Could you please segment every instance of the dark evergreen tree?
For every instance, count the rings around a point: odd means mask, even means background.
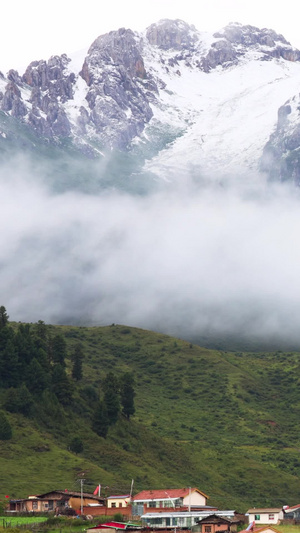
[[[27,368],[26,375],[26,383],[28,388],[31,393],[36,394],[41,394],[44,389],[50,385],[50,381],[49,376],[36,358],[33,358]]]
[[[51,366],[48,360],[47,353],[42,347],[38,347],[35,353],[37,354],[35,356],[42,368],[48,373],[50,373],[51,369]]]
[[[0,306],[0,329],[1,329],[6,326],[7,326],[8,322],[8,320],[9,316],[7,315],[6,308],[4,306]]]
[[[17,332],[15,336],[15,342],[14,340],[15,346],[17,351],[20,364],[20,370],[23,374],[35,354],[35,350],[29,324],[24,325],[20,324]]]
[[[134,379],[132,373],[125,373],[122,377],[120,381],[120,393],[121,397],[122,413],[129,419],[135,413],[134,400],[135,395],[134,386]]]
[[[0,440],[7,440],[11,439],[12,435],[12,429],[8,420],[4,413],[0,411]]]
[[[34,328],[34,332],[36,336],[46,342],[47,340],[47,327],[44,321],[40,320],[35,324]]]
[[[61,334],[57,334],[51,339],[50,340],[50,347],[49,345],[50,351],[50,359],[54,364],[58,364],[62,366],[65,366],[65,359],[67,356],[67,347],[66,342],[64,338]]]
[[[5,388],[14,387],[18,387],[21,381],[20,367],[19,362],[17,351],[14,344],[13,340],[9,339],[1,355],[1,362],[0,371],[2,386]]]
[[[106,406],[109,423],[110,425],[115,424],[118,418],[120,411],[120,406],[119,385],[118,380],[112,372],[107,374],[105,381],[103,385],[104,391],[104,402]]]
[[[94,412],[92,423],[92,429],[100,436],[106,438],[109,427],[109,422],[107,410],[106,405],[103,401],[99,401]]]
[[[69,447],[70,451],[71,451],[76,454],[80,453],[82,452],[84,448],[82,440],[81,441],[80,437],[74,437],[71,441]]]
[[[42,349],[46,354],[48,358],[47,352],[48,344],[48,329],[44,322],[40,320],[33,326],[32,332],[33,334],[34,343],[37,348],[38,349]]]
[[[8,389],[4,403],[4,407],[7,411],[15,413],[20,413],[28,417],[31,413],[31,410],[33,403],[32,397],[25,384],[22,384],[20,388],[12,388]]]
[[[8,341],[9,340],[14,341],[15,335],[14,331],[13,330],[10,326],[6,326],[2,328],[0,328],[0,352],[4,349]]]
[[[74,348],[74,350],[72,356],[73,367],[72,368],[72,376],[76,381],[80,381],[83,377],[82,366],[84,356],[83,354],[82,345],[79,343],[77,343]]]
[[[70,404],[72,397],[72,387],[69,379],[66,373],[65,368],[61,365],[57,364],[53,366],[52,377],[52,390],[58,399],[61,404],[66,405]]]
[[[45,389],[42,394],[38,406],[38,410],[37,415],[40,419],[42,423],[50,427],[53,427],[53,422],[57,423],[61,423],[64,419],[64,415],[63,410],[59,402],[57,396],[53,392],[48,389]]]

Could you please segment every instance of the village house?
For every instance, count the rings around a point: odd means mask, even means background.
[[[286,506],[282,509],[284,509],[284,520],[291,520],[295,522],[300,521],[300,504],[290,507],[288,506]]]
[[[241,520],[235,519],[231,519],[227,517],[223,516],[219,516],[216,514],[212,514],[207,517],[203,518],[197,522],[198,528],[196,525],[193,529],[194,532],[205,533],[220,533],[220,532],[236,533],[238,524],[243,523]]]
[[[133,515],[139,516],[149,511],[153,511],[153,509],[161,510],[168,509],[200,509],[206,507],[208,496],[196,488],[183,488],[178,489],[144,490],[134,496],[132,500],[133,511]]]
[[[106,499],[108,509],[109,508],[122,508],[127,507],[130,503],[131,499],[129,494],[125,495],[116,495],[108,496]]]
[[[283,520],[284,516],[284,512],[282,507],[280,508],[255,508],[247,510],[247,514],[249,517],[249,524],[253,522],[258,525],[261,524],[274,524],[274,525],[278,524]]]
[[[211,510],[203,511],[174,511],[162,512],[156,511],[158,512],[147,513],[141,516],[143,525],[155,529],[171,529],[177,528],[190,529],[198,524],[203,519],[208,517],[212,514]],[[236,514],[235,510],[226,510],[222,511],[216,511],[216,515],[219,517],[224,517],[233,520]]]
[[[105,506],[105,499],[101,497],[92,494],[63,490],[56,490],[50,492],[21,499],[12,499],[9,503],[9,512],[26,512],[30,513],[49,512],[53,512],[56,514],[63,514],[68,509],[72,509],[75,511],[79,511],[82,506],[86,506],[90,504],[95,504],[101,506]]]

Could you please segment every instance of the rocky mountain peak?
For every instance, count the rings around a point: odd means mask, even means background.
[[[250,25],[243,25],[239,23],[231,23],[222,30],[214,34],[215,38],[223,39],[228,43],[241,54],[253,49],[259,52],[267,59],[269,57],[281,57],[287,60],[296,61],[300,60],[300,52],[292,47],[290,43],[280,34],[277,34],[274,30],[265,28],[261,29]]]
[[[146,29],[146,38],[151,45],[156,46],[164,50],[174,49],[175,50],[180,50],[193,48],[194,44],[198,39],[197,32],[194,26],[192,26],[181,20],[177,19],[175,20],[163,19],[157,23],[153,24]]]
[[[147,28],[143,34],[124,28],[101,35],[92,43],[85,58],[81,58],[81,67],[65,55],[53,56],[47,61],[43,60],[31,62],[22,77],[14,70],[10,70],[6,78],[0,74],[0,108],[7,116],[11,116],[30,127],[40,138],[62,145],[69,144],[88,155],[96,156],[104,149],[135,150],[144,153],[161,150],[190,128],[204,111],[203,94],[214,76],[218,81],[224,75],[234,75],[234,68],[247,70],[248,66],[255,72],[255,61],[259,62],[259,69],[274,67],[280,70],[291,71],[285,61],[300,62],[300,52],[291,46],[283,37],[272,30],[232,23],[213,35],[199,32],[195,27],[181,20],[163,19]],[[183,91],[182,95],[175,105],[177,91]],[[191,101],[184,105],[189,90]],[[271,65],[266,65],[265,61],[270,61],[280,58]],[[296,121],[296,112],[289,115]],[[283,105],[280,96],[278,106]],[[168,124],[174,122],[173,130]],[[210,80],[205,74],[211,74]],[[257,70],[258,77],[262,74]]]
[[[283,36],[270,29],[265,28],[261,29],[250,25],[243,25],[239,23],[235,22],[235,23],[232,22],[226,26],[223,30],[214,34],[214,37],[218,37],[226,39],[232,43],[237,44],[241,44],[249,47],[258,44],[267,46],[271,47],[275,46],[279,42],[285,45],[290,45]]]
[[[91,46],[88,51],[88,55],[85,61],[82,71],[82,76],[89,85],[98,78],[99,71],[104,65],[113,67],[116,65],[122,65],[125,69],[130,78],[136,77],[145,78],[146,74],[143,61],[140,50],[138,38],[133,31],[129,29],[122,28],[116,31],[113,31],[98,37]]]

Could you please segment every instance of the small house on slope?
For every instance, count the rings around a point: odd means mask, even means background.
[[[247,510],[247,514],[249,517],[249,525],[253,522],[257,525],[264,524],[274,524],[274,525],[278,524],[283,520],[284,516],[284,512],[282,508],[255,508]]]
[[[72,509],[77,513],[81,508],[81,506],[86,506],[90,504],[97,503],[98,505],[105,506],[105,499],[101,497],[88,493],[84,493],[65,490],[55,490],[50,492],[28,497],[28,498],[10,500],[9,505],[9,511],[14,512],[31,512],[35,513],[44,512],[53,512],[57,514],[65,514],[67,510]]]
[[[182,488],[179,489],[144,490],[134,496],[132,500],[133,510],[132,514],[139,516],[149,511],[153,511],[153,509],[175,509],[184,508],[188,509],[197,508],[205,508],[207,503],[208,496],[203,492],[196,488]]]
[[[223,516],[218,516],[217,514],[213,514],[199,520],[196,525],[193,529],[194,532],[205,533],[236,533],[238,524],[242,523],[240,520]]]
[[[296,505],[291,507],[287,506],[284,507],[284,520],[287,520],[300,521],[300,504]]]
[[[127,507],[130,503],[130,494],[126,494],[128,495],[114,495],[108,496],[106,499],[108,509],[109,508],[122,508]]]

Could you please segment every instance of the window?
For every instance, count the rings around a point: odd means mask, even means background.
[[[211,526],[205,526],[205,533],[211,533]]]
[[[32,504],[32,508],[33,510],[37,510],[38,508],[38,502],[37,501],[33,501]]]
[[[149,503],[149,507],[153,507],[152,508],[156,507],[156,502],[154,501],[150,501]]]
[[[114,502],[112,502],[112,507],[116,507],[116,503]]]
[[[270,513],[272,514],[269,514],[269,520],[274,520],[275,516],[274,513]]]
[[[260,519],[260,515],[255,515],[255,521],[259,521]]]
[[[119,505],[119,507],[122,507],[122,502],[120,502]]]

